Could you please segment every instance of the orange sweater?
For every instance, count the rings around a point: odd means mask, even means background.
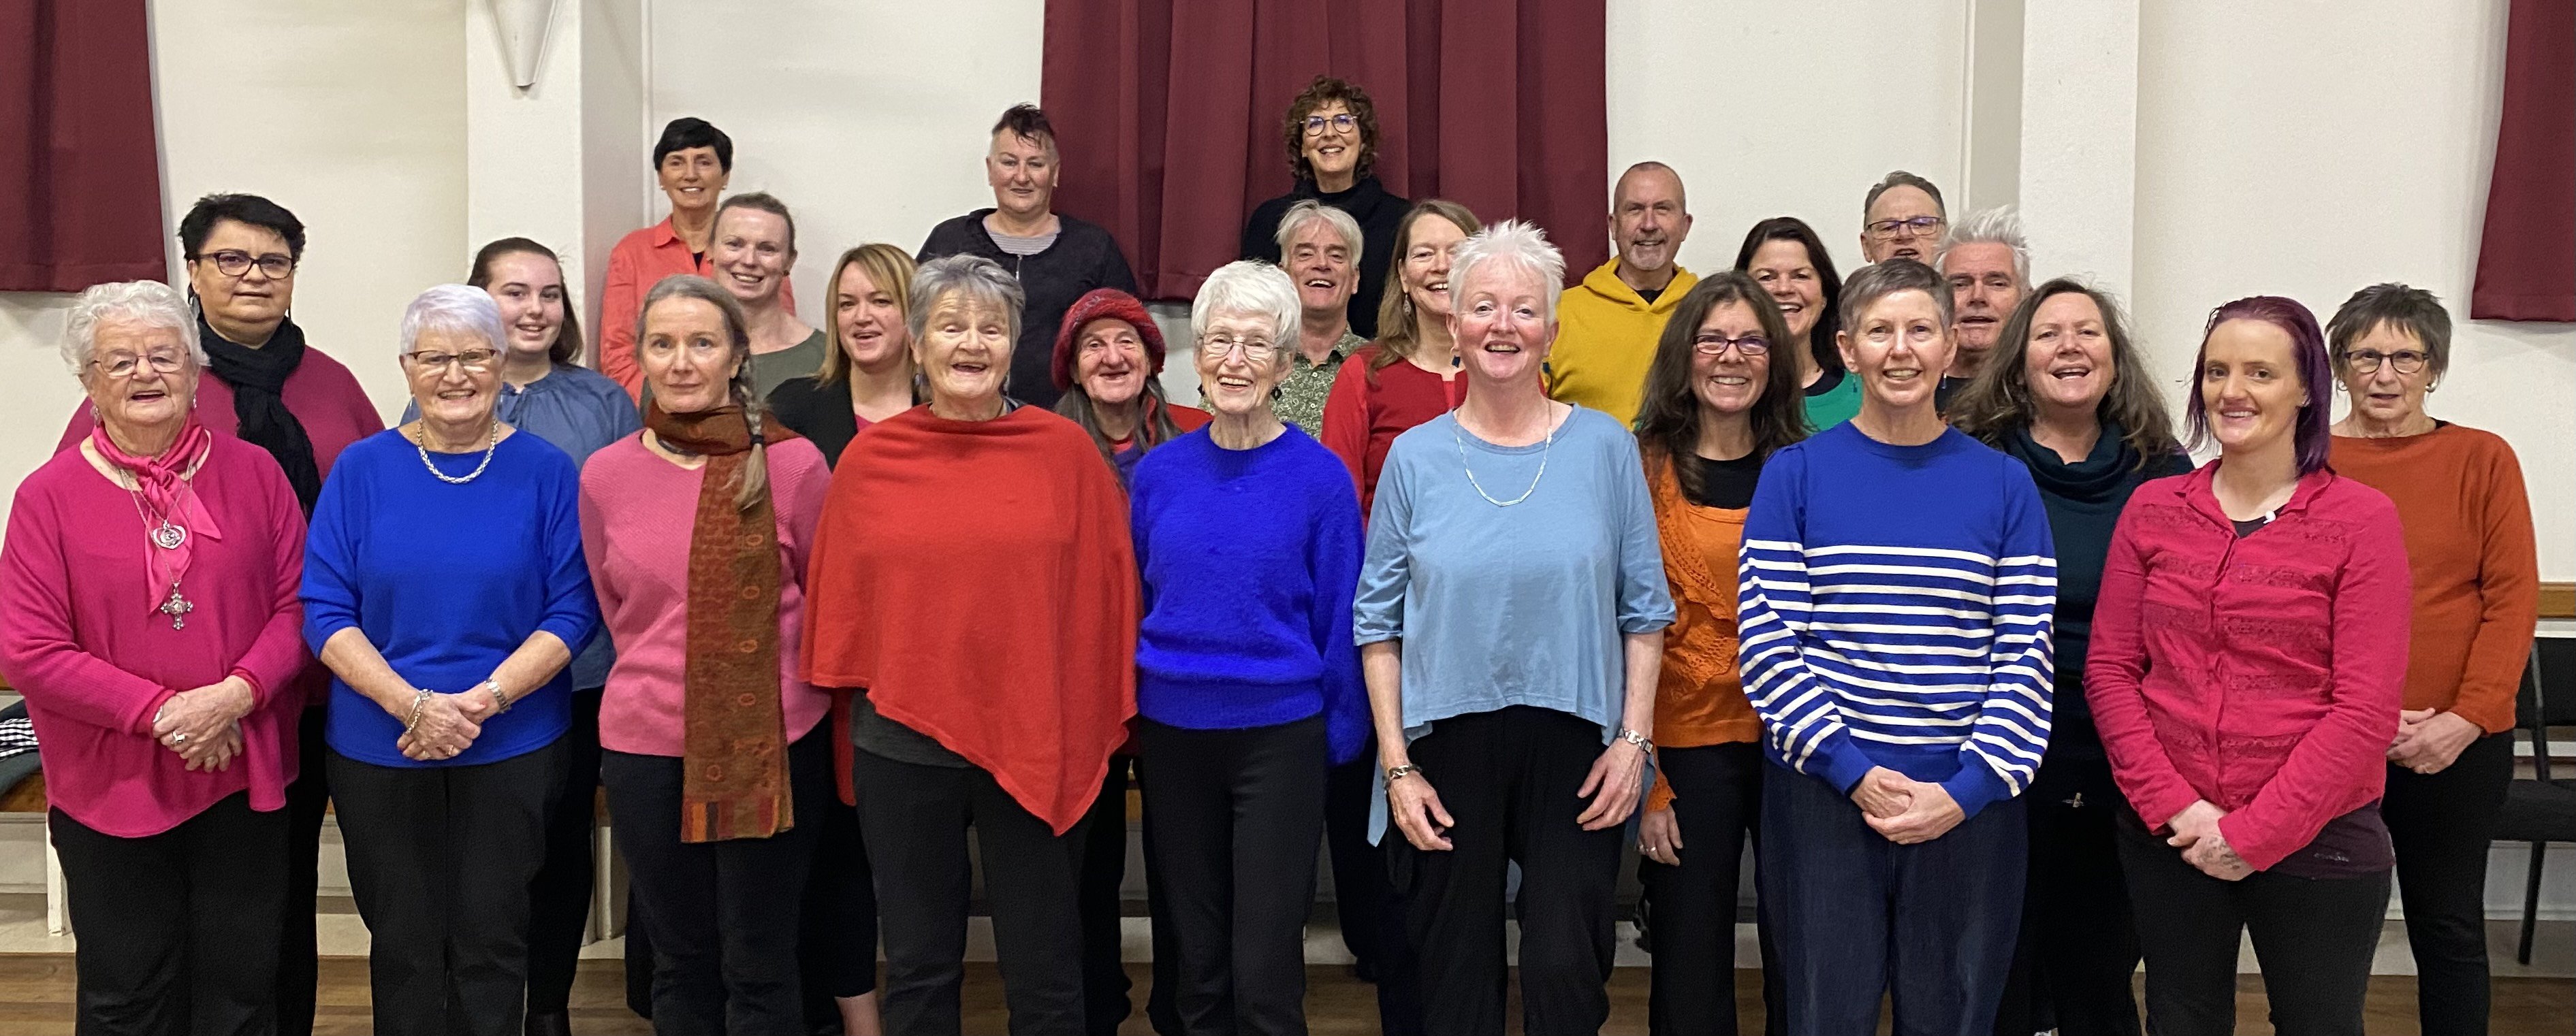
[[[1667,628],[1662,668],[1657,687],[1654,739],[1659,746],[1680,748],[1755,741],[1760,735],[1759,721],[1741,689],[1737,657],[1737,562],[1747,510],[1694,507],[1685,500],[1676,474],[1660,450],[1649,450],[1645,462],[1667,578],[1677,607],[1676,621]],[[1646,806],[1650,810],[1670,807],[1674,793],[1660,771]]]
[[[2447,424],[2425,435],[2379,439],[2334,437],[2329,462],[2337,472],[2385,493],[2399,509],[2412,577],[2413,620],[2403,706],[2453,711],[2493,734],[2513,726],[2517,689],[2538,621],[2538,580],[2534,527],[2523,477],[2512,449],[2493,433]]]

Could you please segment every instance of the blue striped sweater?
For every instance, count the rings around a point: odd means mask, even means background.
[[[1765,726],[1765,750],[1772,760],[1849,792],[1872,767],[1884,766],[1919,781],[1940,783],[1969,816],[2026,788],[2041,762],[2050,731],[2055,560],[2047,513],[2025,466],[1952,429],[1930,444],[1905,448],[1876,442],[1846,422],[1781,451],[1767,462],[1747,519],[1739,573],[1743,687]]]

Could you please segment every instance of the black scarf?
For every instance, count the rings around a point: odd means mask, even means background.
[[[305,335],[291,319],[283,319],[264,346],[255,348],[231,342],[215,332],[200,313],[201,341],[209,358],[209,372],[232,388],[239,437],[268,451],[277,459],[308,518],[313,511],[322,483],[311,442],[300,420],[292,413],[281,396],[287,381],[300,367],[306,352]]]

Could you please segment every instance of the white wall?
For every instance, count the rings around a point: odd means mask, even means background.
[[[2210,308],[2249,293],[2283,294],[2304,301],[2323,320],[2357,288],[2392,279],[2432,290],[2450,304],[2456,320],[2451,373],[2429,402],[2435,416],[2494,430],[2517,448],[2531,489],[2544,579],[2576,579],[2576,470],[2567,463],[2576,426],[2576,326],[2466,321],[2496,126],[2507,0],[2389,3],[2318,5],[2143,5],[2140,33],[2135,311],[2143,339],[2177,395]]]

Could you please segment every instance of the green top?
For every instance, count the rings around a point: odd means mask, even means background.
[[[1278,387],[1280,394],[1274,406],[1275,415],[1284,422],[1295,425],[1311,436],[1319,436],[1326,401],[1339,369],[1346,360],[1367,343],[1367,339],[1347,331],[1321,364],[1308,362],[1301,352],[1292,352],[1291,370]]]
[[[1856,417],[1862,403],[1863,395],[1858,375],[1846,371],[1831,385],[1811,386],[1804,397],[1804,412],[1813,432],[1820,432]]]
[[[817,372],[829,346],[825,332],[818,328],[808,338],[789,348],[775,352],[755,355],[752,360],[756,394],[754,399],[765,400],[778,385],[790,379],[811,376]]]

